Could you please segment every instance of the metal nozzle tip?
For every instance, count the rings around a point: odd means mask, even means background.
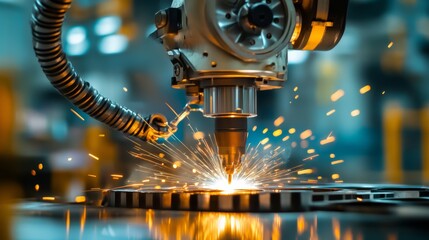
[[[229,186],[232,182],[232,174],[229,174],[227,175],[228,181]]]

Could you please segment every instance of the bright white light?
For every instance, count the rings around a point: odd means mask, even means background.
[[[229,194],[227,193],[232,193],[237,190],[248,190],[257,189],[254,185],[243,179],[238,179],[234,178],[231,183],[232,184],[228,184],[226,176],[213,181],[212,183],[208,183],[208,188],[211,189],[222,190],[223,192],[224,193]]]
[[[99,47],[100,52],[104,54],[113,54],[120,53],[124,51],[125,51],[128,46],[128,38],[122,35],[112,35],[110,36],[104,37],[101,41]]]
[[[99,36],[103,36],[113,34],[118,32],[121,26],[122,22],[120,17],[116,16],[108,16],[101,18],[96,22],[94,27],[95,29],[95,33]]]
[[[90,45],[88,40],[86,38],[85,41],[82,42],[78,44],[70,44],[66,45],[66,53],[71,56],[78,56],[83,55],[88,52],[89,48]]]
[[[299,64],[304,62],[308,59],[309,55],[309,51],[304,51],[292,50],[288,50],[288,64]]]
[[[87,36],[86,30],[84,27],[80,26],[75,26],[77,27],[73,27],[68,31],[66,39],[67,39],[67,43],[73,45],[81,44],[86,40]]]

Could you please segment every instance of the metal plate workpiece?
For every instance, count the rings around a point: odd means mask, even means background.
[[[365,187],[355,187],[346,184],[342,186],[338,185],[298,186],[280,189],[278,188],[254,190],[238,190],[230,192],[224,192],[217,190],[205,190],[183,191],[121,189],[109,191],[106,197],[107,206],[114,207],[151,209],[201,211],[234,212],[280,212],[303,211],[309,210],[330,204],[351,202],[374,201],[384,199],[415,198],[427,196],[429,189],[424,187],[404,187],[392,185],[377,185]]]
[[[311,200],[311,191],[302,190],[282,191],[241,191],[226,193],[215,191],[201,191],[179,192],[148,192],[128,189],[126,190],[118,190],[110,191],[108,195],[108,206],[115,207],[176,210],[205,211],[238,212],[266,212],[299,211],[308,210]]]

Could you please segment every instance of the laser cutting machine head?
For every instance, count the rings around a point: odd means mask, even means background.
[[[204,116],[215,119],[215,136],[223,166],[230,182],[234,171],[240,167],[242,158],[245,153],[247,134],[247,119],[257,115],[257,90],[281,89],[286,79],[287,67],[287,48],[299,50],[328,50],[334,47],[340,39],[344,30],[348,0],[174,0],[170,8],[159,11],[155,17],[156,31],[152,35],[161,41],[174,65],[174,74],[172,81],[172,88],[184,89],[193,104],[201,105]]]

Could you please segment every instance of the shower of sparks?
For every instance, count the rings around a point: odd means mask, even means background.
[[[340,164],[344,162],[344,160],[334,160],[336,161],[332,161],[331,164],[331,165],[335,165]]]
[[[274,126],[279,127],[284,121],[284,117],[281,116],[277,118],[274,122]]]
[[[164,142],[160,144],[151,144],[152,147],[163,153],[163,157],[153,151],[147,150],[138,145],[134,145],[133,150],[129,152],[133,157],[144,160],[137,165],[136,172],[144,176],[139,180],[133,178],[131,182],[139,182],[131,186],[139,188],[172,189],[214,189],[223,190],[227,192],[235,189],[253,189],[265,186],[279,186],[279,181],[281,186],[283,186],[282,182],[288,182],[297,180],[296,174],[302,169],[302,164],[291,168],[286,168],[284,159],[282,161],[281,154],[286,150],[282,147],[268,144],[270,138],[265,138],[253,147],[249,144],[242,160],[242,165],[233,176],[232,186],[227,184],[227,177],[223,169],[221,160],[216,151],[217,148],[215,140],[210,134],[206,134],[201,138],[194,138],[197,144],[193,145],[185,144],[174,135]],[[300,175],[311,174],[306,172],[314,170],[308,169],[303,171]],[[189,125],[194,134],[198,132]]]
[[[367,85],[363,87],[360,89],[360,94],[364,94],[370,91],[371,90],[371,86],[369,85]]]
[[[351,116],[354,117],[356,117],[360,115],[360,110],[356,109],[357,110],[353,110],[351,113]]]
[[[333,109],[331,110],[325,114],[327,115],[325,116],[330,116],[336,112],[336,111],[337,110]]]
[[[394,44],[394,42],[392,41],[390,41],[387,47],[390,49]]]
[[[70,111],[79,118],[83,121],[85,121],[85,120],[78,112],[71,108]]]
[[[334,102],[335,102],[342,98],[345,94],[344,90],[340,89],[341,90],[338,90],[334,93],[331,95],[331,101]]]
[[[88,153],[88,156],[98,161],[99,159],[100,158],[90,153]]]

